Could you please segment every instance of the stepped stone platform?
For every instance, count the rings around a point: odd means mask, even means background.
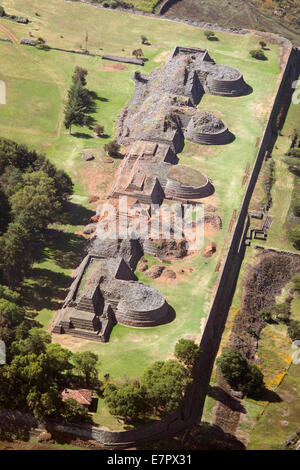
[[[137,327],[146,327],[159,325],[171,321],[171,310],[165,299],[158,291],[135,280],[135,275],[129,266],[122,257],[112,258],[102,258],[96,255],[88,255],[83,261],[77,272],[77,276],[71,286],[69,294],[57,318],[52,330],[55,333],[68,334],[90,340],[105,342],[109,341],[109,336],[114,324],[119,323],[125,325]]]

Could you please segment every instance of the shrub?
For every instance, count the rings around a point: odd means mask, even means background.
[[[98,137],[102,137],[104,132],[104,126],[97,124],[94,127],[94,131]]]
[[[104,146],[104,150],[108,153],[109,156],[117,156],[120,150],[120,145],[114,140],[112,141],[111,141],[107,144]]]
[[[137,69],[134,73],[134,79],[138,81],[141,80],[141,72],[138,70]]]
[[[275,315],[276,319],[285,323],[289,321],[290,313],[290,305],[288,302],[284,302],[284,303],[277,304],[272,307],[272,312]]]
[[[299,275],[295,275],[292,279],[293,285],[294,290],[299,294],[300,294],[300,277]]]
[[[203,32],[205,33],[204,34],[207,39],[210,40],[215,37],[215,33],[212,31],[207,30]]]
[[[260,311],[260,313],[264,321],[268,323],[272,321],[272,315],[270,310],[264,309]]]
[[[288,239],[293,245],[297,250],[300,250],[300,227],[296,226],[292,228],[291,228],[288,234]]]
[[[258,49],[259,50],[252,50],[250,51],[250,55],[254,58],[258,60],[267,60],[267,58],[262,50]]]
[[[300,322],[295,320],[291,320],[290,322],[287,330],[288,334],[292,341],[299,340],[300,340]]]
[[[240,390],[248,396],[257,397],[261,394],[264,388],[263,375],[256,365],[253,363],[248,363],[246,359],[245,360],[238,350],[230,349],[222,354],[217,360],[217,364],[222,374],[228,381],[234,389]]]
[[[262,41],[259,42],[260,45],[263,50],[267,45],[267,43],[266,42],[262,40]]]

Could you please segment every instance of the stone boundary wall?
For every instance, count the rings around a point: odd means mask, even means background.
[[[0,38],[0,41],[7,42],[13,43],[12,42],[12,40],[10,39],[4,38]]]
[[[263,246],[257,245],[255,245],[254,248],[261,251],[263,253],[271,253],[282,254],[287,255],[291,257],[300,257],[300,253],[298,253],[282,250],[278,250],[271,248],[267,248]]]
[[[144,62],[140,59],[134,59],[126,57],[122,57],[109,55],[102,55],[102,59],[105,60],[107,60],[119,62],[126,63],[143,66],[144,64]]]

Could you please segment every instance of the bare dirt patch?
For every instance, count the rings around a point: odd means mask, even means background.
[[[105,197],[108,186],[112,180],[115,172],[111,165],[106,165],[102,161],[98,162],[92,163],[88,166],[82,167],[76,171],[76,176],[79,178],[86,189],[89,197],[90,198],[97,195],[101,199]]]
[[[167,51],[165,51],[161,53],[156,56],[153,60],[155,63],[159,63],[164,62],[167,58],[169,54],[169,52]]]
[[[108,72],[112,72],[122,70],[126,70],[126,66],[119,64],[110,64],[112,65],[107,65],[103,66],[103,70]]]

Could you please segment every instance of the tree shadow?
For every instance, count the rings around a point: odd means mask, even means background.
[[[95,101],[97,100],[100,101],[105,102],[110,101],[107,98],[99,96],[96,92],[92,90],[88,90],[88,93],[91,99]]]
[[[90,210],[79,204],[78,204],[69,201],[64,204],[64,212],[60,220],[61,223],[75,226],[86,225],[90,218],[95,215],[94,211]]]
[[[260,400],[265,401],[272,403],[278,403],[282,402],[282,400],[280,396],[275,392],[266,388],[265,388],[259,398]]]
[[[214,387],[209,386],[207,394],[212,398],[222,403],[233,411],[236,411],[245,414],[246,412],[245,408],[243,406],[238,399],[237,399],[233,397],[219,386],[212,386]]]
[[[76,133],[71,133],[72,136],[78,138],[88,139],[92,139],[94,137],[86,133],[80,132],[74,132]]]
[[[44,309],[56,310],[60,307],[60,302],[65,296],[65,291],[71,281],[70,277],[62,273],[57,272],[44,268],[40,268],[36,267],[31,269],[29,282],[28,281],[22,285],[22,297],[24,306],[29,307],[36,311],[40,311]]]
[[[210,41],[220,41],[218,37],[214,36],[210,37],[207,39]]]
[[[78,263],[78,259],[84,250],[84,246],[86,242],[85,238],[79,235],[72,233],[67,233],[59,231],[53,230],[55,236],[47,245],[47,257],[53,259],[58,266],[64,269],[75,269]]]

